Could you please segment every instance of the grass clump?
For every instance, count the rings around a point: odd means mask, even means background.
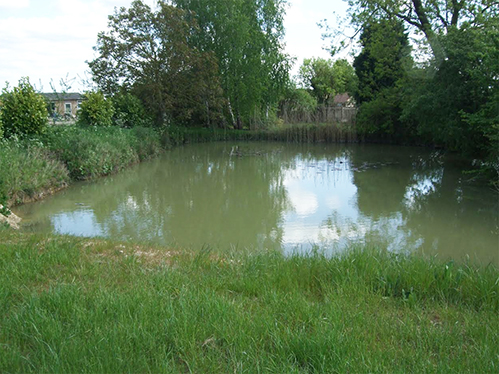
[[[36,199],[57,190],[75,180],[89,179],[110,174],[122,170],[131,164],[156,156],[163,151],[160,141],[160,137],[154,129],[138,127],[127,129],[115,127],[90,127],[68,126],[66,127],[51,127],[42,135],[35,137],[26,137],[20,140],[14,137],[9,139],[0,140],[0,204],[10,206]]]
[[[36,197],[36,195],[47,190],[60,188],[69,182],[69,177],[68,170],[62,162],[53,158],[41,144],[34,142],[11,140],[0,140],[0,195],[12,203],[26,201]]]
[[[0,342],[3,352],[0,356],[0,372],[187,372],[206,373],[221,372],[330,373],[359,372],[495,372],[499,363],[497,352],[499,338],[497,269],[453,265],[404,256],[395,256],[384,251],[354,250],[329,258],[319,255],[285,257],[275,252],[243,253],[193,252],[90,239],[49,236],[35,236],[4,232],[0,247]],[[398,290],[413,289],[409,295]]]
[[[132,164],[157,155],[162,151],[158,136],[153,129],[143,128],[124,129],[117,127],[82,127],[73,126],[67,127],[52,128],[50,132],[43,138],[49,149],[66,165],[72,178],[76,180],[88,179],[110,174],[122,170]]]

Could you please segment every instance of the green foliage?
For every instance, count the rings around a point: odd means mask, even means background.
[[[277,105],[281,95],[287,84],[290,65],[288,57],[284,54],[282,41],[284,33],[283,22],[285,2],[281,0],[211,0],[208,7],[205,2],[193,0],[176,0],[172,2],[194,15],[199,27],[191,39],[194,46],[200,50],[213,53],[219,68],[221,83],[226,100],[226,108],[225,113],[228,121],[238,128],[252,121],[266,120],[267,114]]]
[[[124,8],[116,9],[114,15],[109,16],[108,31],[99,33],[96,48],[99,57],[89,63],[95,81],[106,94],[111,95],[123,91],[130,91],[141,99],[157,126],[172,122],[191,123],[201,120],[216,118],[220,109],[221,90],[218,81],[217,65],[212,55],[190,45],[190,41],[199,29],[189,13],[168,4],[164,1],[159,1],[156,12],[141,1],[134,1],[129,9]]]
[[[121,93],[121,92],[112,97],[113,106],[115,110],[113,118],[114,124],[123,127],[129,128],[137,126],[148,126],[152,124],[152,119],[145,109],[143,104],[138,97],[128,92]]]
[[[499,83],[497,79],[499,72],[499,18],[487,23],[487,27],[463,26],[459,29],[455,28],[449,30],[448,34],[441,37],[441,44],[448,58],[437,66],[428,67],[426,74],[412,82],[411,100],[406,105],[407,116],[417,122],[419,132],[428,142],[444,146],[448,149],[459,151],[467,155],[482,158],[489,158],[488,155],[497,154],[494,138],[497,123],[497,101],[499,97]],[[431,80],[426,76],[432,73]]]
[[[305,59],[299,71],[299,78],[303,87],[311,91],[319,104],[331,104],[335,95],[347,92],[352,95],[356,92],[357,80],[353,67],[345,59],[340,59],[336,61],[328,60],[321,58],[313,58],[311,59]]]
[[[3,127],[2,116],[1,103],[0,106],[0,139],[4,138],[3,137]]]
[[[23,78],[19,80],[19,85],[11,90],[7,87],[2,90],[2,94],[0,100],[1,123],[3,123],[3,129],[5,137],[39,134],[43,133],[46,129],[48,125],[48,114],[45,101],[41,95],[36,93],[28,78]]]
[[[308,90],[304,89],[295,88],[291,88],[286,91],[285,97],[281,101],[281,106],[285,107],[292,112],[304,112],[311,113],[315,111],[318,104],[317,100]]]
[[[72,179],[79,180],[94,178],[99,176],[106,175],[122,170],[131,164],[159,154],[161,150],[159,137],[153,129],[137,127],[130,129],[125,129],[114,127],[71,127],[53,128],[44,139],[46,146],[66,165]]]
[[[466,124],[472,128],[479,130],[485,139],[479,146],[482,153],[486,155],[479,166],[481,172],[488,177],[497,190],[499,190],[499,90],[496,91],[489,101],[482,106],[478,111],[472,114],[463,114],[463,119]]]
[[[319,103],[324,104],[328,102],[337,92],[334,87],[333,61],[327,60],[321,58],[305,59],[299,73],[302,84],[305,88],[311,89],[315,97]]]
[[[32,198],[36,198],[37,194],[42,193],[46,190],[59,188],[65,185],[69,180],[68,172],[64,165],[49,154],[42,144],[28,140],[21,141],[4,139],[0,141],[0,204],[5,206],[25,201]]]
[[[370,23],[385,19],[397,19],[402,21],[409,30],[424,36],[424,42],[430,46],[434,60],[438,65],[446,59],[446,54],[441,42],[441,37],[454,28],[458,28],[465,24],[471,24],[477,26],[483,25],[484,20],[499,17],[499,8],[496,1],[490,0],[448,1],[420,0],[411,0],[402,2],[392,1],[366,0],[350,0],[349,5],[349,14],[352,25],[361,28]]]
[[[94,126],[111,126],[113,123],[113,116],[115,112],[112,100],[106,99],[104,95],[100,90],[96,92],[88,92],[84,95],[85,99],[82,103],[78,115],[78,121],[80,124]]]
[[[360,42],[363,48],[360,54],[355,57],[354,64],[355,72],[358,77],[358,89],[355,97],[360,106],[357,122],[359,133],[379,138],[398,139],[407,137],[408,129],[401,121],[403,92],[402,88],[408,76],[408,70],[412,68],[412,59],[410,55],[411,50],[407,35],[401,22],[390,20],[382,20],[377,22],[366,25],[360,38]]]

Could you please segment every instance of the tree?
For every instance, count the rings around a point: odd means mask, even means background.
[[[4,133],[6,137],[39,134],[43,133],[48,125],[48,114],[45,101],[41,94],[36,93],[28,78],[19,79],[18,87],[14,87],[11,92],[8,87],[4,88],[0,100],[0,109],[2,120]]]
[[[199,29],[193,17],[187,12],[169,5],[164,1],[158,1],[155,13],[141,1],[135,0],[129,9],[122,7],[109,17],[108,31],[99,33],[97,45],[94,49],[100,54],[96,59],[88,63],[93,74],[93,78],[105,94],[114,94],[122,90],[131,90],[143,101],[150,112],[154,114],[156,124],[160,125],[166,122],[176,120],[184,123],[203,116],[208,106],[212,111],[219,110],[219,102],[212,97],[219,92],[217,70],[212,54],[203,52],[191,46],[190,41]]]
[[[3,127],[2,116],[1,105],[0,107],[0,140],[3,136]]]
[[[117,126],[129,128],[137,126],[146,126],[151,124],[152,120],[148,114],[141,100],[136,96],[128,92],[121,92],[112,96],[112,102],[114,109],[113,121]]]
[[[228,114],[235,127],[241,128],[243,123],[248,122],[256,117],[265,117],[271,107],[276,106],[288,80],[289,64],[287,56],[283,52],[282,40],[284,33],[283,23],[284,7],[284,0],[213,0],[209,2],[197,0],[173,0],[176,5],[187,11],[191,11],[200,27],[199,32],[193,36],[192,41],[196,47],[205,52],[213,52],[218,63],[223,91],[226,98]]]
[[[358,77],[358,88],[355,98],[360,105],[360,109],[357,121],[360,132],[384,137],[388,136],[401,135],[404,131],[400,118],[402,111],[402,100],[403,86],[407,77],[407,71],[412,68],[411,48],[402,22],[393,20],[382,20],[366,25],[359,40],[362,47],[361,53],[355,57],[354,64],[355,72]]]
[[[320,58],[314,58],[310,59],[305,59],[299,70],[299,78],[303,87],[309,89],[317,100],[319,104],[327,104],[330,98],[336,94],[334,87],[333,63],[331,60],[327,60]]]
[[[357,79],[353,68],[346,60],[342,59],[336,61],[328,60],[321,58],[314,58],[310,59],[305,59],[299,71],[299,78],[303,87],[310,90],[317,100],[319,104],[327,104],[338,94],[347,92],[352,94],[356,91]]]
[[[280,116],[284,121],[286,123],[302,122],[306,119],[310,120],[316,110],[318,104],[316,99],[307,89],[293,87],[289,87],[285,92],[280,102]]]
[[[82,102],[81,107],[78,113],[78,121],[80,124],[94,126],[111,126],[113,123],[113,116],[115,111],[111,100],[105,98],[104,94],[100,91],[95,92],[89,92],[85,94],[85,100]]]
[[[439,63],[445,60],[445,51],[442,47],[440,37],[452,29],[461,27],[464,23],[475,25],[483,24],[484,19],[491,17],[496,18],[499,13],[499,2],[495,0],[450,0],[446,1],[424,0],[409,0],[405,1],[385,0],[353,0],[349,2],[350,6],[349,12],[352,24],[360,29],[365,25],[379,20],[395,18],[404,23],[406,27],[423,34],[426,41],[430,46],[435,60]]]
[[[443,48],[448,56],[438,67],[433,65],[426,69],[422,77],[413,81],[411,97],[406,106],[406,117],[418,123],[418,133],[429,142],[442,146],[448,149],[459,151],[471,157],[486,158],[493,154],[497,155],[497,144],[494,136],[497,130],[497,101],[499,94],[499,18],[489,20],[483,27],[464,25],[459,29],[450,29],[447,35],[441,39]]]

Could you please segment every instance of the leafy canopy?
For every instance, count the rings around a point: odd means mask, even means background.
[[[129,9],[122,7],[109,17],[108,30],[98,34],[97,46],[94,48],[99,54],[96,59],[88,63],[93,74],[93,78],[105,94],[113,94],[123,90],[132,90],[144,103],[150,112],[154,115],[156,124],[160,125],[173,120],[186,121],[201,118],[206,115],[206,107],[218,109],[220,105],[216,101],[218,90],[217,68],[212,55],[201,51],[190,44],[191,40],[199,30],[195,21],[189,13],[168,4],[164,1],[158,1],[156,12],[141,1],[135,0]]]
[[[89,92],[85,94],[85,100],[82,102],[81,107],[78,113],[78,121],[80,124],[92,126],[111,126],[113,123],[113,116],[115,111],[111,100],[105,98],[104,94],[100,91],[95,92]]]
[[[284,35],[283,20],[285,2],[281,0],[212,0],[208,2],[197,0],[173,0],[174,4],[192,13],[200,27],[199,31],[193,36],[192,41],[197,48],[206,52],[213,52],[219,65],[222,87],[227,100],[231,121],[239,127],[246,122],[265,113],[269,107],[277,104],[286,86],[289,77],[288,73],[290,68],[289,58],[283,52],[283,44],[282,39]]]
[[[358,90],[355,97],[360,106],[357,122],[359,132],[366,134],[374,134],[378,137],[400,137],[407,134],[400,119],[402,112],[403,86],[407,83],[408,70],[412,69],[411,47],[409,45],[408,37],[401,22],[393,20],[382,20],[366,25],[360,38],[362,49],[359,55],[355,57],[354,64],[355,72],[358,78]]]
[[[334,61],[321,58],[314,58],[310,59],[305,59],[299,70],[299,77],[301,85],[305,88],[310,90],[316,99],[320,104],[326,104],[333,99],[335,95],[347,92],[351,94],[355,94],[357,83],[357,79],[353,68],[346,59],[341,59]]]
[[[446,54],[441,42],[441,36],[447,34],[449,30],[467,25],[477,26],[482,24],[489,18],[496,18],[499,14],[499,3],[495,0],[406,0],[402,1],[392,0],[349,0],[351,24],[361,29],[367,24],[384,19],[397,19],[402,22],[409,31],[415,31],[422,34],[425,40],[430,46],[435,60],[439,63],[445,60]]]

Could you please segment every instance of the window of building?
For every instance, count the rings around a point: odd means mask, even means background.
[[[65,114],[70,114],[72,113],[71,108],[71,103],[65,103]]]

